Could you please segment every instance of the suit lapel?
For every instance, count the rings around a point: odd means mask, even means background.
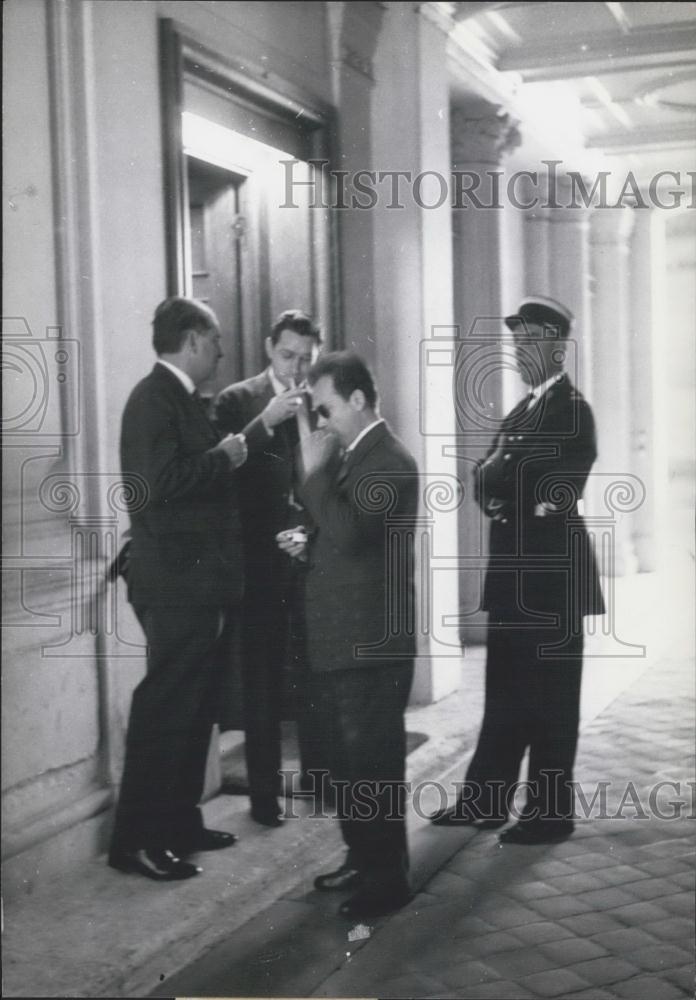
[[[337,471],[336,484],[341,485],[345,482],[352,470],[358,466],[366,455],[380,442],[386,437],[388,430],[386,423],[382,422],[374,427],[361,439],[356,447],[345,455]]]
[[[208,417],[205,411],[205,405],[201,399],[196,400],[179,379],[168,369],[163,365],[156,363],[151,374],[156,381],[173,389],[177,403],[186,420],[203,431],[208,441],[212,444],[216,444],[220,439],[220,435],[214,425]]]

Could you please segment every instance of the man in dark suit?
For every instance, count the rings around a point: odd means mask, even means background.
[[[127,576],[128,596],[147,638],[147,673],[133,694],[126,743],[126,756],[109,858],[111,867],[162,881],[190,878],[202,870],[184,858],[194,852],[228,847],[237,839],[230,833],[205,829],[198,804],[203,790],[207,754],[225,664],[221,645],[230,611],[240,601],[243,587],[240,528],[235,493],[235,469],[245,461],[247,452],[243,435],[221,437],[207,417],[196,388],[213,374],[221,356],[219,327],[214,313],[200,301],[174,297],[159,304],[153,319],[153,345],[159,358],[151,373],[134,388],[127,402],[122,420],[121,461],[124,475],[139,482],[143,491],[134,489],[130,512],[131,536]]]
[[[490,520],[490,551],[483,605],[489,612],[484,719],[477,746],[456,804],[430,817],[436,825],[449,826],[470,823],[486,827],[502,826],[508,818],[523,756],[529,747],[529,768],[526,801],[518,822],[499,834],[501,842],[527,844],[559,841],[573,833],[573,766],[577,747],[583,644],[583,617],[605,612],[593,549],[578,506],[596,453],[595,425],[591,409],[564,372],[566,345],[573,316],[557,301],[536,296],[523,301],[517,314],[504,320],[513,334],[518,370],[532,391],[506,417],[476,477],[477,501]]]
[[[280,315],[264,345],[270,366],[262,373],[224,389],[216,402],[215,419],[220,431],[245,433],[250,457],[239,473],[240,506],[243,531],[246,587],[242,621],[242,668],[244,699],[245,748],[252,818],[269,827],[280,826],[281,723],[284,695],[284,664],[289,655],[301,660],[303,634],[302,567],[279,550],[275,540],[276,533],[302,520],[303,511],[297,495],[297,468],[301,438],[313,430],[316,422],[308,409],[304,381],[321,342],[321,331],[311,318],[298,310],[287,310]],[[299,684],[296,700],[301,769],[306,782],[309,770],[322,765],[313,748],[318,734],[312,731],[307,712],[308,690],[301,682],[301,662],[295,672],[295,682]]]
[[[327,441],[337,440],[341,447],[307,459],[308,468],[301,495],[314,523],[307,546],[290,531],[279,537],[279,544],[292,555],[308,557],[306,598],[309,663],[320,688],[322,709],[331,726],[331,776],[336,787],[345,791],[339,806],[342,834],[348,850],[344,864],[336,871],[317,877],[314,885],[321,891],[357,888],[357,892],[343,903],[339,912],[353,919],[368,919],[403,906],[411,897],[407,876],[408,858],[404,813],[405,739],[404,716],[412,683],[415,648],[413,572],[413,537],[418,506],[418,471],[413,458],[378,414],[375,384],[363,360],[347,351],[322,356],[309,373],[314,406]]]

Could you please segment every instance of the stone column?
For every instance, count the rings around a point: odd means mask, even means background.
[[[373,60],[377,47],[385,5],[378,3],[359,3],[335,2],[327,5],[332,74],[333,103],[338,110],[332,168],[336,181],[331,204],[350,203],[354,190],[350,179],[359,171],[372,169],[373,164],[372,130],[369,126],[375,79]],[[339,333],[345,343],[335,345],[358,350],[370,364],[375,361],[374,320],[374,249],[373,212],[347,207],[338,211],[338,235],[341,265],[341,300],[342,328]],[[339,177],[339,171],[345,171],[345,181]]]
[[[523,242],[524,268],[526,286],[525,295],[553,295],[551,273],[550,225],[551,214],[546,204],[545,184],[533,185],[530,178],[522,177],[519,186],[521,202],[532,204],[535,198],[539,202],[532,207],[524,210]]]
[[[630,347],[631,354],[630,449],[632,470],[645,484],[645,499],[632,518],[632,536],[639,572],[651,572],[657,568],[657,540],[658,512],[664,505],[663,492],[667,477],[666,455],[663,449],[656,448],[656,435],[660,429],[656,396],[659,386],[659,341],[657,334],[662,325],[662,283],[658,277],[664,266],[664,241],[663,220],[654,210],[636,210],[631,246],[630,269],[631,326]]]
[[[632,471],[631,440],[631,384],[632,354],[629,265],[629,240],[634,224],[634,210],[626,208],[609,209],[599,208],[592,215],[590,238],[592,284],[592,321],[593,337],[591,398],[597,423],[598,458],[585,496],[592,511],[602,507],[599,496],[605,494],[612,481],[620,481]],[[636,562],[631,539],[633,524],[630,518],[634,514],[616,512],[615,544],[602,556],[602,572],[609,576],[620,576],[636,571]]]
[[[457,487],[455,458],[444,451],[456,438],[450,366],[440,367],[438,347],[444,345],[446,358],[451,358],[452,322],[452,218],[447,196],[450,169],[449,96],[446,50],[452,21],[429,4],[415,5],[384,3],[379,40],[371,67],[374,78],[369,120],[361,122],[371,135],[372,168],[377,176],[375,205],[361,213],[373,232],[373,271],[365,282],[373,299],[374,325],[366,330],[347,330],[350,334],[368,338],[364,354],[373,357],[382,413],[415,457],[421,478],[421,498],[416,540],[417,613],[415,617],[417,656],[412,701],[422,704],[437,700],[456,688],[462,675],[458,625],[457,556]],[[346,267],[359,269],[363,266],[352,250]]]
[[[567,358],[568,372],[574,384],[585,394],[591,397],[591,386],[592,316],[590,286],[590,249],[589,245],[590,211],[584,207],[567,208],[570,198],[570,184],[565,177],[556,180],[556,191],[560,206],[548,209],[549,227],[549,294],[567,306],[575,317]]]
[[[480,610],[483,576],[487,558],[488,526],[471,493],[473,463],[484,454],[502,415],[504,373],[509,364],[508,349],[501,347],[504,309],[501,284],[501,210],[492,206],[502,203],[499,165],[504,154],[519,145],[520,137],[516,124],[487,101],[454,108],[452,114],[454,291],[454,318],[459,338],[454,353],[454,384],[457,425],[457,470],[465,492],[459,513],[460,623],[463,643],[485,642],[485,615]]]

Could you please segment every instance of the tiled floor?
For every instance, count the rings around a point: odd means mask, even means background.
[[[111,871],[101,858],[5,907],[4,959],[5,995],[275,997],[530,997],[655,1000],[693,996],[694,854],[692,786],[693,769],[692,578],[663,587],[646,577],[622,580],[622,609],[630,608],[650,656],[613,659],[617,641],[636,635],[629,616],[618,621],[614,634],[589,639],[577,773],[589,814],[568,841],[552,846],[500,846],[494,832],[434,828],[413,809],[408,820],[415,898],[404,910],[376,922],[366,938],[351,940],[353,928],[335,913],[339,898],[311,890],[313,875],[332,866],[342,853],[336,822],[312,819],[305,807],[279,831],[264,830],[248,820],[246,799],[219,797],[205,806],[208,825],[237,830],[242,836],[236,848],[205,857],[202,878],[165,886]],[[408,758],[409,778],[415,782],[440,776],[447,787],[461,778],[476,738],[483,696],[481,651],[467,651],[462,690],[434,705],[408,711],[408,729],[429,736]]]
[[[607,782],[604,809],[599,801],[568,842],[549,846],[501,846],[493,832],[439,830],[424,824],[413,831],[412,841],[419,892],[407,908],[378,922],[367,941],[352,944],[331,912],[331,904],[316,893],[292,893],[264,916],[245,943],[234,938],[167,983],[165,991],[209,996],[438,997],[482,998],[487,997],[621,998],[662,1000],[693,995],[694,847],[689,763],[693,740],[693,707],[690,700],[691,666],[668,657],[646,669],[583,730],[577,775],[589,799],[598,782]],[[445,862],[432,864],[433,854],[450,837]]]

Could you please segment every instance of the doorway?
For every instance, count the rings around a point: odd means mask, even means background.
[[[215,377],[201,389],[203,397],[213,395],[218,389],[241,378],[242,365],[239,349],[242,328],[241,297],[242,266],[240,250],[241,219],[239,211],[240,184],[244,179],[230,171],[190,156],[186,156],[186,171],[188,194],[188,217],[186,229],[188,233],[191,294],[211,307],[218,317],[223,348],[223,355]]]

